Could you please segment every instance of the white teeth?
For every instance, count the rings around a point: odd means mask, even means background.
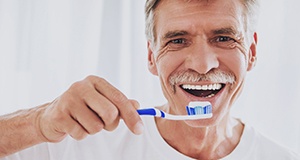
[[[217,90],[221,89],[222,85],[218,83],[218,85],[216,82],[215,84],[205,85],[194,85],[186,84],[182,85],[183,90],[184,89],[195,90]]]
[[[215,94],[211,94],[207,96],[207,98],[211,98],[211,97],[215,96]]]
[[[213,89],[213,85],[211,83],[208,87],[208,90],[212,90]]]

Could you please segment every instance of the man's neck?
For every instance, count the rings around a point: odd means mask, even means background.
[[[183,121],[172,121],[159,118],[156,118],[156,124],[160,133],[166,142],[175,149],[180,152],[190,157],[198,159],[219,159],[231,153],[238,144],[243,131],[244,126],[239,120],[232,118],[228,116],[223,119],[220,124],[210,127],[194,128],[188,125]]]

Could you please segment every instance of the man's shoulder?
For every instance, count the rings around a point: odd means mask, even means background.
[[[260,132],[255,129],[251,126],[247,124],[244,124],[244,128],[243,133],[241,137],[239,145],[236,148],[234,152],[237,152],[234,154],[246,157],[248,157],[244,159],[266,159],[281,160],[283,159],[300,160],[300,155],[295,152],[292,150],[280,144],[268,137],[264,135]]]

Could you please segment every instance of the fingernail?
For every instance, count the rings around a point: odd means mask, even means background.
[[[144,126],[142,122],[139,122],[135,124],[134,129],[134,133],[138,135],[142,134],[144,130]]]

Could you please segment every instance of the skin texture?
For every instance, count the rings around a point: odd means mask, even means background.
[[[156,9],[156,22],[155,31],[157,39],[153,42],[148,40],[148,58],[149,70],[160,79],[163,92],[169,103],[159,108],[173,114],[186,114],[185,107],[191,101],[211,101],[213,108],[213,118],[205,120],[189,121],[169,121],[162,119],[156,119],[157,124],[162,137],[172,146],[184,154],[197,159],[217,159],[228,155],[237,145],[241,136],[243,128],[243,124],[239,121],[231,117],[229,112],[232,105],[242,90],[246,73],[252,69],[255,65],[256,47],[257,38],[256,33],[248,34],[246,33],[242,15],[243,9],[242,4],[238,1],[231,0],[225,1],[218,0],[212,1],[180,1],[168,0],[160,2]],[[227,83],[224,89],[215,96],[210,98],[201,98],[188,94],[180,88],[180,84],[170,85],[170,77],[181,72],[188,72],[202,74],[208,74],[214,70],[218,70],[228,73],[233,74],[235,78],[235,82],[231,84]],[[193,84],[201,85],[214,84],[208,80],[198,82],[182,82],[182,84]]]
[[[118,125],[120,119],[123,119],[129,129],[135,134],[141,134],[143,130],[143,124],[136,110],[139,106],[137,101],[128,99],[125,95],[102,78],[94,76],[89,76],[83,80],[75,83],[65,92],[52,102],[37,107],[29,110],[24,110],[0,117],[0,124],[1,128],[0,135],[0,158],[31,146],[44,142],[59,142],[64,139],[66,135],[71,135],[75,140],[80,140],[84,138],[88,135],[97,133],[104,129],[110,131],[114,130]]]

